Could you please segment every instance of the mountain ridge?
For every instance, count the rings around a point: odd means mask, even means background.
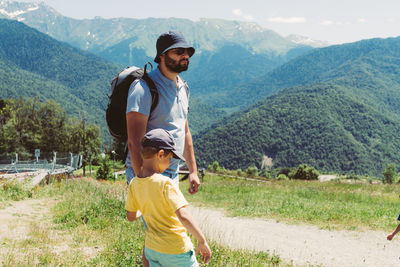
[[[246,168],[253,165],[260,168],[263,155],[273,159],[275,168],[292,167],[305,163],[327,172],[331,172],[381,175],[385,164],[393,163],[400,168],[400,140],[396,137],[400,130],[400,54],[400,38],[366,40],[350,44],[314,50],[279,67],[241,91],[247,99],[265,89],[267,81],[274,86],[273,79],[262,78],[280,77],[276,84],[265,98],[215,124],[195,137],[195,143],[199,164],[208,165],[217,159],[221,166],[228,168]],[[235,97],[231,91],[229,101]]]

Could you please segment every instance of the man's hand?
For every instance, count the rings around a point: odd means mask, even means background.
[[[188,177],[189,181],[189,187],[188,191],[190,194],[194,194],[198,192],[198,189],[200,185],[200,181],[197,172],[192,172],[194,173],[190,173]]]

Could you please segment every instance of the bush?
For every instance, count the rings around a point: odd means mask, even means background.
[[[258,168],[255,166],[251,166],[246,169],[246,174],[250,177],[254,177],[258,176]]]
[[[96,173],[96,179],[113,179],[113,162],[110,160],[108,155],[104,156],[106,157],[100,159],[100,165]]]
[[[312,167],[310,167],[305,164],[301,164],[296,168],[291,171],[288,176],[292,179],[311,180],[317,180],[319,175],[319,172]]]
[[[396,168],[394,164],[389,164],[383,172],[384,178],[384,183],[393,184],[391,183],[395,182],[396,174]]]
[[[213,164],[208,165],[207,170],[214,172],[218,171],[220,169],[220,165],[219,165],[218,161],[214,161]]]
[[[239,176],[244,176],[245,174],[241,169],[237,169],[236,171],[236,175]]]
[[[269,179],[270,177],[271,179],[271,173],[267,171],[263,171],[265,172],[261,173],[261,177],[264,177]]]
[[[278,180],[289,180],[289,178],[284,174],[280,174],[275,178]]]

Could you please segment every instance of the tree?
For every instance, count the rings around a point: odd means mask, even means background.
[[[246,169],[246,174],[251,177],[255,177],[258,176],[258,168],[255,166],[251,166]]]
[[[100,161],[100,165],[96,173],[96,179],[113,179],[113,173],[112,162],[107,154],[103,157],[101,157]]]
[[[301,164],[296,168],[291,171],[288,176],[292,179],[312,180],[317,180],[319,175],[319,172],[312,167],[308,166],[305,164]]]
[[[384,178],[384,182],[390,184],[392,184],[395,180],[396,172],[396,168],[394,164],[388,164],[384,171],[383,172]]]
[[[30,156],[37,148],[44,152],[62,152],[83,153],[86,161],[88,156],[97,155],[100,150],[101,141],[99,127],[93,124],[86,125],[83,130],[81,121],[75,118],[69,118],[57,102],[50,100],[44,103],[39,101],[39,97],[36,98],[0,100],[0,154],[7,154],[17,152],[21,157]],[[85,140],[86,148],[84,150],[83,140]]]

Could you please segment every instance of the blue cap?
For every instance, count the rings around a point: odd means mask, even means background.
[[[156,63],[160,63],[160,56],[166,52],[171,49],[178,48],[186,48],[188,49],[189,57],[190,57],[195,53],[195,49],[187,43],[182,33],[178,31],[169,31],[162,34],[158,37],[156,45],[157,53],[157,54],[154,60]]]
[[[143,147],[147,147],[149,146],[167,150],[171,151],[174,154],[173,157],[181,160],[186,161],[185,160],[182,155],[179,154],[176,150],[176,148],[174,140],[172,135],[167,131],[163,129],[159,128],[151,130],[150,131],[146,133],[142,141],[142,145]]]

